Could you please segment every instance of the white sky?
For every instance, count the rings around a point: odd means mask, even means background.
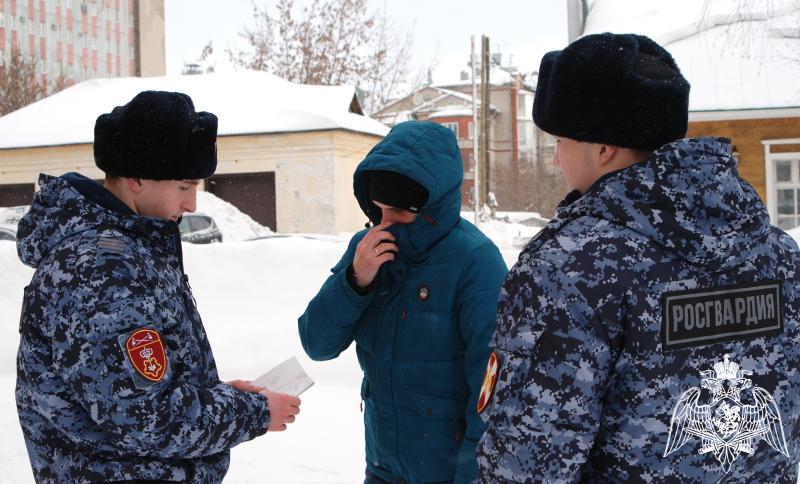
[[[411,63],[414,72],[431,62],[438,49],[438,67],[434,74],[434,82],[455,78],[466,65],[470,50],[470,36],[485,34],[490,38],[490,50],[513,56],[513,64],[525,72],[537,69],[542,55],[548,51],[561,49],[567,45],[566,1],[560,0],[494,0],[490,2],[479,0],[368,0],[372,11],[383,5],[395,23],[414,30],[414,58]],[[226,70],[227,56],[224,52],[225,47],[245,47],[238,35],[243,26],[252,22],[252,8],[250,0],[166,0],[165,5],[167,74],[179,74],[184,62],[196,60],[205,44],[211,39],[215,49],[218,70]],[[256,0],[259,5],[267,5],[274,14],[277,0]],[[312,0],[296,0],[296,5],[308,5]],[[481,48],[478,39],[476,49]]]

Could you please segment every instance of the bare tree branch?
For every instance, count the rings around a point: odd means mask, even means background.
[[[6,63],[0,63],[0,116],[21,108],[38,100],[52,93],[67,87],[74,83],[61,74],[48,85],[42,78],[37,76],[38,61],[34,58],[26,58],[20,51],[16,50],[11,53],[10,61]]]
[[[412,31],[399,28],[392,23],[385,9],[374,12],[368,12],[366,0],[315,0],[298,11],[293,0],[279,0],[274,15],[253,1],[254,28],[243,28],[239,35],[248,43],[248,50],[227,50],[230,60],[239,67],[268,71],[288,80],[299,83],[329,85],[352,84],[365,94],[363,98],[365,112],[372,113],[407,86],[413,36]]]

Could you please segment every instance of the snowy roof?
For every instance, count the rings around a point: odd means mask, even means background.
[[[318,86],[295,84],[266,72],[243,71],[183,76],[112,78],[85,81],[0,118],[0,149],[87,143],[92,143],[95,121],[98,116],[128,102],[138,93],[145,90],[159,90],[185,92],[192,98],[197,110],[213,112],[219,119],[218,136],[249,134],[344,129],[381,136],[388,132],[388,128],[375,120],[349,111],[356,90],[350,86]]]
[[[441,117],[449,117],[472,116],[472,96],[462,92],[434,86],[428,86],[390,104],[374,115],[378,119],[391,125],[412,119],[416,119],[417,113],[426,113],[425,119]],[[408,99],[418,104],[411,109],[405,109],[393,110],[394,107],[399,106]],[[434,91],[437,95],[426,100],[417,99],[424,90]],[[495,113],[501,112],[495,105],[490,104],[490,110]],[[477,99],[477,107],[481,105],[480,99]],[[456,104],[448,103],[455,100]]]
[[[770,2],[731,0],[718,0],[711,2],[692,0],[593,0],[590,5],[583,34],[606,32],[635,33],[646,35],[664,46],[674,57],[683,74],[691,84],[690,111],[711,111],[784,108],[800,106],[800,60],[796,57],[800,41],[796,34],[796,27],[800,22],[800,3],[796,0],[775,0]]]
[[[464,107],[448,106],[443,108],[435,110],[432,114],[430,114],[429,118],[452,117],[473,116],[473,111],[471,107]]]

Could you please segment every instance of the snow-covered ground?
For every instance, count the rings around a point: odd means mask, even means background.
[[[184,243],[185,265],[223,379],[252,379],[291,356],[296,356],[316,384],[302,395],[301,414],[285,433],[272,433],[234,448],[227,483],[354,483],[363,481],[364,464],[363,417],[360,408],[361,373],[352,348],[331,362],[313,362],[305,356],[298,337],[296,321],[346,248],[348,237],[310,236],[272,237],[251,241],[242,240],[266,232],[233,207],[212,196],[201,195],[198,200],[198,210],[214,216],[227,242],[202,246]],[[0,349],[0,440],[0,466],[3,470],[2,482],[29,483],[33,481],[14,402],[15,358],[18,342],[18,321],[23,287],[30,281],[33,271],[18,261],[14,243],[0,241],[0,265],[3,275],[0,291]],[[497,241],[510,267],[515,261],[519,249],[513,249],[513,239],[523,230],[532,230],[522,225],[489,222],[485,228]]]

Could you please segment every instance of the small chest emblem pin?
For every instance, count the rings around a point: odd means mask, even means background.
[[[419,289],[418,296],[421,301],[427,301],[430,295],[430,288],[426,285],[422,285]]]

